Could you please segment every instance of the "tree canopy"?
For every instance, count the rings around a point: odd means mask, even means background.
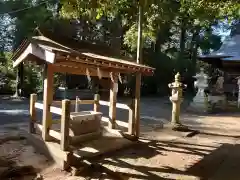
[[[223,29],[220,25],[223,21],[229,28],[240,19],[240,3],[236,0],[226,0],[222,1],[214,0],[112,0],[48,0],[23,0],[19,1],[13,0],[0,1],[0,57],[2,63],[6,62],[8,58],[5,52],[10,52],[16,48],[24,38],[32,35],[37,27],[53,28],[57,24],[62,24],[65,34],[76,40],[84,40],[102,43],[114,47],[116,54],[130,56],[134,62],[136,58],[137,38],[138,8],[140,3],[143,7],[144,12],[143,19],[143,62],[157,68],[153,77],[143,78],[142,89],[143,94],[152,94],[154,93],[165,94],[168,89],[167,85],[172,79],[175,72],[180,71],[185,80],[191,87],[192,79],[197,67],[197,55],[200,53],[208,53],[212,50],[218,49],[221,45],[221,34],[216,34],[216,29]],[[37,70],[28,72],[38,74]],[[61,32],[61,29],[56,30]]]

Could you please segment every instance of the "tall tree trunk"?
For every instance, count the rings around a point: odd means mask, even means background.
[[[188,77],[189,77],[188,84],[187,84],[190,89],[190,90],[194,90],[194,86],[193,86],[195,79],[193,77],[196,73],[196,67],[197,57],[197,53],[199,46],[199,39],[200,27],[197,27],[197,28],[193,30],[193,31],[190,47],[190,53],[191,65],[190,65]]]
[[[195,75],[196,71],[196,65],[197,57],[197,53],[199,46],[199,37],[200,39],[199,34],[201,29],[199,28],[201,27],[197,27],[194,31],[192,37],[190,48],[191,53],[191,57],[190,55],[192,66],[191,71],[192,75]]]
[[[200,37],[199,39],[199,35],[197,35],[196,38],[196,43],[192,52],[192,63],[195,68],[194,70],[196,71],[196,63],[197,61],[198,49],[200,45],[199,42]]]
[[[186,30],[187,30],[186,26],[186,22],[184,18],[181,21],[181,26],[180,24],[181,29],[180,38],[180,50],[178,54],[177,64],[178,70],[181,74],[182,73],[184,69],[183,69],[185,64],[184,63],[184,58],[183,60],[184,56],[185,49],[186,37]]]
[[[59,19],[60,17],[60,12],[62,7],[61,0],[57,0],[56,7],[56,18]]]
[[[163,34],[159,29],[158,31],[155,44],[154,45],[154,51],[155,53],[159,53],[160,51],[160,46],[162,43],[162,34]]]
[[[108,21],[107,17],[104,15],[101,19],[102,26],[101,31],[102,36],[101,39],[102,43],[106,43],[107,39],[107,32],[106,34],[107,30],[106,27],[107,29],[106,24]]]
[[[14,97],[18,97],[23,95],[23,85],[24,77],[23,72],[24,74],[24,68],[23,63],[20,63],[17,69],[16,84],[16,90],[14,96]]]
[[[169,36],[171,36],[170,32],[169,34],[170,30],[170,23],[165,23],[161,25],[161,28],[159,28],[156,36],[156,40],[154,46],[154,51],[155,53],[159,53],[161,50],[161,45],[165,43],[168,39]]]
[[[120,14],[118,14],[113,21],[112,24],[110,33],[112,34],[110,41],[110,44],[112,48],[113,46],[114,54],[118,56],[121,55],[121,50],[122,40],[122,35],[123,31],[121,18]],[[126,88],[124,83],[119,83],[118,88],[118,95],[123,97],[125,89]]]
[[[122,28],[121,19],[120,15],[117,15],[117,16],[112,23],[113,23],[114,26],[113,29],[112,35],[111,42],[110,42],[112,47],[113,47],[116,54],[119,55],[120,55],[121,50],[122,38],[121,39],[122,35]]]

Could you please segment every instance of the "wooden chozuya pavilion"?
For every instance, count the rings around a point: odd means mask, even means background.
[[[117,86],[118,82],[121,78],[120,74],[152,75],[154,71],[154,68],[121,59],[112,58],[93,53],[83,47],[80,49],[75,49],[55,41],[42,34],[24,41],[17,50],[13,57],[14,62],[12,66],[16,67],[22,63],[29,61],[33,62],[39,65],[44,65],[44,86],[43,103],[37,102],[37,95],[32,93],[30,101],[30,120],[29,127],[30,133],[26,133],[26,136],[38,149],[48,153],[53,159],[61,164],[62,168],[66,168],[73,163],[73,159],[96,155],[123,147],[121,144],[129,144],[130,140],[125,137],[135,137],[136,140],[139,136],[139,116],[140,78],[136,78],[135,99],[128,104],[117,103]],[[92,76],[96,76],[100,78],[111,78],[110,95],[109,101],[100,101],[100,96],[96,94],[94,100],[81,100],[77,98],[74,102],[67,100],[62,100],[62,107],[52,106],[58,104],[53,99],[53,91],[54,73],[65,73]],[[94,110],[88,112],[71,112],[71,102],[76,105],[76,111],[79,104],[94,104]],[[124,109],[129,111],[129,118],[127,122],[120,121],[116,120],[116,108]],[[100,105],[109,106],[109,117],[102,117],[100,110]],[[36,113],[36,109],[43,109],[42,123],[37,123]],[[57,114],[61,116],[61,120],[53,120],[52,114]],[[101,121],[99,126],[97,120]],[[94,130],[93,126],[98,128]],[[101,132],[98,131],[101,126]]]

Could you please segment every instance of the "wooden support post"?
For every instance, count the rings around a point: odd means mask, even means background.
[[[70,118],[70,109],[71,101],[69,100],[63,100],[62,103],[62,108],[61,125],[61,138],[60,142],[61,148],[63,151],[67,151],[69,146],[69,134]]]
[[[117,94],[117,87],[116,87],[118,82],[117,79],[118,81],[116,74],[113,74],[111,82],[110,92],[110,96],[109,100],[110,104],[109,109],[109,128],[111,129],[115,129],[116,121],[116,110]]]
[[[99,112],[100,110],[100,104],[99,103],[100,99],[100,95],[99,94],[95,94],[94,99],[95,101],[94,106],[94,110],[95,112]]]
[[[79,112],[78,101],[79,100],[78,96],[76,96],[75,107],[75,112]]]
[[[43,104],[43,115],[42,124],[43,122],[42,137],[44,141],[47,141],[49,138],[49,131],[51,123],[52,117],[52,115],[50,111],[50,107],[53,99],[53,78],[54,80],[53,73],[53,68],[51,64],[47,64],[45,65],[44,82],[44,87]]]
[[[128,130],[128,134],[132,135],[136,134],[134,133],[135,125],[135,121],[134,117],[135,119],[134,115],[135,117],[134,110],[134,102],[132,98],[131,104],[129,106],[129,115]]]
[[[32,133],[36,133],[35,126],[34,128],[34,123],[36,123],[36,112],[35,103],[37,100],[37,94],[31,94],[30,99],[30,117],[29,128],[29,132]]]
[[[135,92],[135,100],[134,107],[135,105],[134,109],[135,107],[134,113],[135,113],[134,117],[135,121],[135,133],[136,137],[139,137],[140,133],[140,98],[141,82],[141,74],[139,73],[137,73],[136,76]]]

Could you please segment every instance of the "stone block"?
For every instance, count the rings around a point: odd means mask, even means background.
[[[70,136],[77,136],[89,133],[91,133],[99,131],[101,127],[101,120],[102,114],[101,112],[87,111],[82,111],[80,112],[74,112],[70,114],[71,119],[70,124]]]

